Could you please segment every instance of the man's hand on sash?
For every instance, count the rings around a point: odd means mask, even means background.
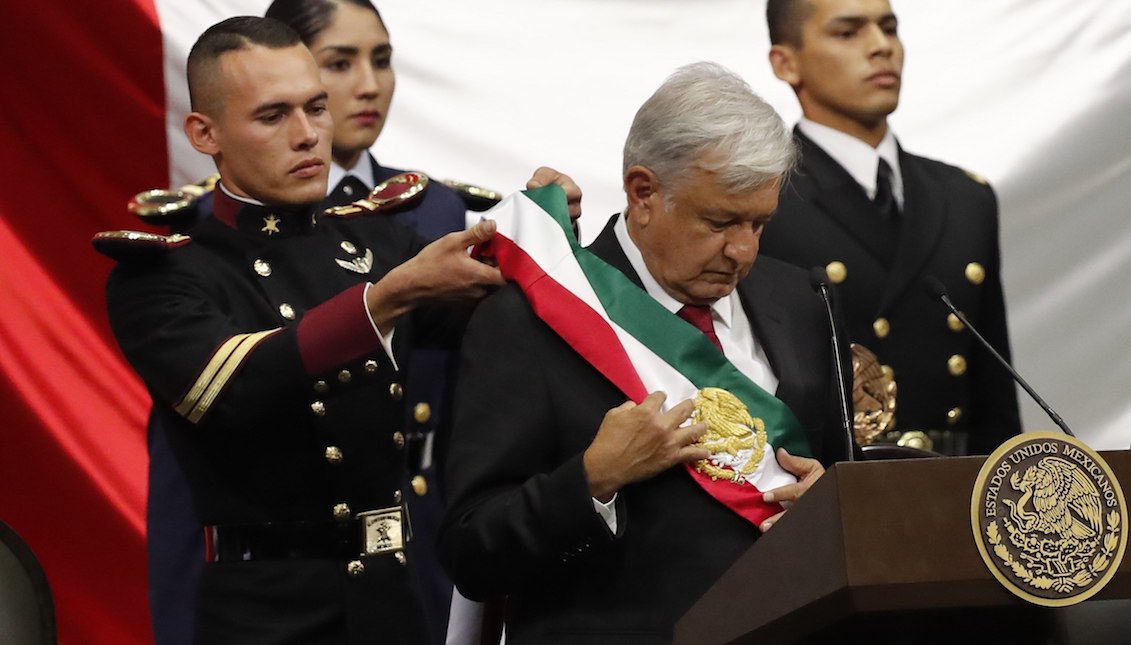
[[[798,477],[798,481],[793,484],[789,484],[765,492],[762,499],[766,502],[790,503],[800,498],[825,471],[820,462],[814,459],[792,455],[783,448],[779,448],[777,452],[777,461],[782,468]],[[762,532],[766,532],[787,512],[783,511],[765,520],[759,527]]]
[[[582,456],[591,495],[599,501],[606,502],[623,486],[650,478],[677,464],[705,459],[709,456],[708,449],[695,444],[707,431],[707,424],[702,422],[681,427],[690,417],[694,409],[693,400],[685,400],[666,412],[660,411],[667,395],[662,392],[652,392],[638,405],[629,401],[607,412],[593,441]]]

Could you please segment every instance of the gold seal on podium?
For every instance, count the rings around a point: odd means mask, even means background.
[[[1007,441],[988,457],[975,483],[971,507],[972,528],[976,545],[989,569],[1008,591],[1034,604],[1057,608],[1082,602],[1100,591],[1119,568],[1126,546],[1126,501],[1111,468],[1099,455],[1077,439],[1055,432],[1024,433]]]

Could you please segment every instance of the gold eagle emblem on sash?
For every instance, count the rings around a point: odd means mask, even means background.
[[[751,417],[745,404],[733,394],[724,389],[709,387],[700,390],[695,399],[695,409],[691,418],[692,422],[706,421],[709,429],[697,443],[710,451],[710,458],[697,462],[696,471],[709,475],[714,480],[729,480],[739,484],[745,483],[747,477],[754,473],[764,456],[768,440],[764,422],[758,418]]]

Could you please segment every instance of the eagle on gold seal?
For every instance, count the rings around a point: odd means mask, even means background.
[[[1126,504],[1121,487],[1103,458],[1077,439],[1056,433],[1026,433],[1008,440],[987,459],[977,480],[972,501],[972,523],[978,548],[991,572],[1010,592],[1035,604],[1054,607],[1076,604],[1094,595],[1108,582],[1119,567],[1126,547]]]
[[[758,418],[751,417],[745,404],[733,394],[724,389],[709,387],[700,390],[695,399],[695,408],[690,419],[693,423],[703,421],[707,423],[708,431],[696,442],[710,451],[710,457],[696,463],[696,470],[708,475],[714,480],[729,480],[741,485],[754,472],[763,459],[768,441],[764,422]]]

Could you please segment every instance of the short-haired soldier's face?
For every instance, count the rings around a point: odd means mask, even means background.
[[[776,75],[794,88],[806,115],[813,120],[849,132],[855,124],[872,127],[882,123],[898,106],[904,51],[898,35],[898,22],[888,0],[806,0],[809,7],[801,24],[801,44],[778,44],[771,49],[770,58]]]
[[[317,67],[308,49],[298,44],[291,47],[272,49],[256,45],[222,54],[216,66],[216,79],[209,90],[215,93],[208,114],[193,112],[186,120],[185,131],[196,149],[215,158],[224,186],[234,193],[270,204],[291,205],[314,203],[325,197],[333,126]]]
[[[684,304],[707,305],[731,293],[748,273],[757,257],[762,230],[777,207],[780,184],[778,180],[752,190],[729,192],[719,187],[715,173],[693,166],[674,190],[661,186],[650,169],[633,165],[626,174],[625,185],[629,200],[630,230],[650,272],[667,293]]]

